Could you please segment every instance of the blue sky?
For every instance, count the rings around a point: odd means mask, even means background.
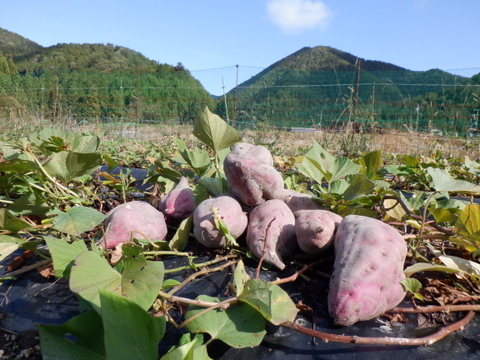
[[[330,46],[365,59],[385,61],[413,70],[425,70],[437,68],[468,77],[480,72],[480,40],[478,24],[480,0],[324,0],[176,0],[135,0],[85,0],[79,1],[57,0],[23,0],[19,1],[3,1],[0,12],[0,27],[23,36],[46,47],[60,43],[110,43],[127,47],[140,52],[152,60],[173,65],[181,62],[213,95],[220,95],[234,87],[237,82],[241,83],[275,62],[306,46]]]

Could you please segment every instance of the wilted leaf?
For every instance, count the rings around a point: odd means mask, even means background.
[[[184,250],[188,243],[193,222],[193,217],[192,215],[182,221],[179,226],[176,232],[170,241],[169,244],[170,249],[178,251]]]
[[[444,264],[450,268],[460,270],[465,272],[471,275],[480,276],[480,264],[472,261],[453,256],[442,255],[438,257]]]

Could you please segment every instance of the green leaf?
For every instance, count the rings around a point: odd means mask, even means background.
[[[70,244],[65,240],[48,236],[45,236],[44,238],[52,257],[54,267],[55,277],[69,277],[71,268],[72,267],[77,256],[81,253],[87,250],[86,244],[82,241],[75,241]]]
[[[450,273],[459,273],[460,271],[461,270],[451,268],[446,266],[427,263],[417,263],[407,267],[404,271],[405,275],[407,278],[414,274],[418,272],[427,271],[434,271]]]
[[[227,226],[223,220],[216,207],[212,207],[212,210],[214,214],[214,221],[216,228],[220,230],[221,233],[225,236],[226,240],[226,246],[227,248],[237,246],[239,246],[235,239],[231,234]]]
[[[156,360],[158,357],[158,344],[165,334],[166,321],[164,316],[160,317],[153,317],[137,304],[130,300],[100,288],[99,291],[101,304],[106,353],[108,359],[121,359]]]
[[[359,197],[367,195],[372,193],[375,188],[375,184],[369,180],[368,180],[366,176],[362,174],[357,174],[346,179],[349,185],[342,195],[342,198],[348,201],[351,201]]]
[[[193,334],[187,333],[182,336],[179,342],[176,347],[163,356],[160,360],[212,360],[208,355],[206,348],[206,345],[203,345],[203,334],[197,334],[192,338]]]
[[[217,115],[210,112],[207,106],[197,119],[194,126],[193,133],[197,138],[212,149],[217,152],[230,146],[242,140],[241,137],[233,127],[229,125]]]
[[[24,215],[33,214],[40,216],[45,215],[50,209],[48,205],[42,197],[42,196],[32,192],[27,192],[18,199],[11,205],[8,208],[12,213]]]
[[[444,171],[437,168],[431,168],[431,167],[427,169],[427,173],[432,177],[432,182],[431,186],[438,192],[444,191],[445,192],[450,192],[470,194],[480,194],[480,186],[474,184],[463,180],[454,179],[448,174]]]
[[[234,273],[234,283],[236,288],[236,292],[237,296],[240,295],[243,291],[245,283],[249,280],[249,277],[245,269],[244,263],[241,259],[237,264]]]
[[[182,139],[174,139],[175,142],[182,158],[187,162],[198,175],[202,175],[210,166],[211,162],[209,154],[205,150],[201,149],[196,149],[192,151],[188,151],[185,143]]]
[[[376,174],[383,164],[382,154],[381,150],[377,150],[366,154],[362,156],[359,160],[360,165],[362,165],[363,169],[363,174],[369,179],[374,179],[378,178]]]
[[[102,319],[95,311],[89,311],[74,317],[64,324],[60,325],[37,325],[39,334],[42,352],[42,358],[45,360],[106,360]]]
[[[32,171],[38,171],[36,164],[31,161],[19,159],[11,159],[13,160],[9,160],[1,162],[0,163],[0,172],[11,173],[21,174]]]
[[[17,250],[19,248],[18,244],[9,242],[10,243],[4,243],[0,242],[0,262]],[[0,268],[2,267],[1,265]]]
[[[8,209],[4,208],[0,208],[0,229],[9,231],[14,232],[18,232],[28,228],[32,228],[30,224],[22,219],[15,217]]]
[[[413,294],[421,290],[422,286],[421,282],[418,280],[414,278],[406,278],[402,280],[401,283],[406,291],[410,292]]]
[[[84,232],[92,229],[103,221],[106,216],[93,208],[81,206],[76,206],[65,212],[57,212],[59,215],[55,218],[54,227],[57,230],[74,236],[78,236]]]
[[[266,333],[265,328],[265,320],[252,307],[244,303],[231,304],[226,310],[214,309],[199,316],[188,323],[186,327],[190,332],[197,333],[206,332],[214,339],[218,339],[235,348],[240,348],[258,346]],[[190,318],[199,312],[205,309],[204,307],[194,306],[189,306],[189,309],[185,315],[186,320]],[[196,299],[211,302],[219,302],[219,299],[200,294]]]
[[[188,243],[193,222],[193,217],[192,215],[182,221],[179,226],[176,232],[172,238],[169,243],[169,247],[171,250],[182,251],[184,250]]]
[[[269,283],[259,279],[249,279],[244,285],[243,291],[238,298],[239,300],[248,304],[261,313],[267,320],[275,325],[278,325],[284,322],[294,322],[298,310],[295,305],[286,292],[277,285]]]
[[[56,153],[48,163],[44,167],[49,175],[60,180],[64,183],[67,183],[76,177],[93,173],[96,169],[100,167],[102,163],[102,159],[100,153],[82,153],[70,151],[61,151],[63,152]]]
[[[100,301],[98,289],[102,288],[114,293],[124,296],[136,303],[145,310],[149,309],[156,298],[162,286],[164,273],[164,267],[162,262],[154,261],[147,261],[141,253],[140,247],[131,244],[127,244],[122,247],[125,255],[123,262],[123,271],[120,273],[113,269],[107,261],[99,255],[90,251],[81,253],[75,260],[75,265],[71,268],[70,283],[70,289],[89,302],[95,310],[100,312]]]
[[[456,224],[457,234],[465,236],[469,236],[480,233],[480,205],[476,204],[473,204],[466,206],[459,216]]]

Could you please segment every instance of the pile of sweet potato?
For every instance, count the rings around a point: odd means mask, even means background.
[[[400,282],[404,277],[403,268],[407,250],[406,244],[401,235],[392,227],[378,220],[362,216],[350,215],[344,218],[326,209],[310,196],[285,188],[282,174],[275,169],[272,154],[264,147],[239,142],[227,156],[223,164],[229,193],[204,200],[197,205],[194,194],[186,179],[182,179],[176,188],[160,200],[159,210],[138,204],[123,205],[129,210],[114,209],[108,217],[105,237],[106,247],[112,247],[123,241],[130,241],[133,233],[137,236],[151,237],[157,240],[164,240],[167,233],[166,222],[181,220],[193,215],[193,233],[198,242],[209,248],[219,248],[228,246],[227,238],[238,239],[243,236],[249,249],[257,258],[282,270],[286,267],[285,260],[295,252],[299,251],[317,256],[333,245],[335,253],[335,259],[328,295],[328,306],[335,323],[339,325],[349,325],[359,321],[373,318],[399,304],[406,294]],[[147,209],[149,214],[136,223],[132,218],[136,215],[140,216]],[[145,226],[145,218],[149,218],[156,226]],[[134,205],[140,207],[135,215]],[[128,234],[118,235],[122,231]]]

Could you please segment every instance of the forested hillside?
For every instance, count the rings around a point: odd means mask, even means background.
[[[170,120],[189,121],[196,117],[197,113],[206,106],[212,106],[213,100],[206,90],[180,63],[175,66],[156,62],[135,51],[123,47],[110,44],[60,44],[48,47],[43,47],[6,30],[0,28],[0,76],[0,91],[6,96],[0,97],[0,117],[23,116],[28,114],[37,118],[55,121],[59,119],[130,119],[136,121],[161,121]]]
[[[238,109],[242,109],[237,115],[239,123],[252,124],[261,119],[285,126],[339,126],[346,121],[354,120],[382,127],[389,122],[401,127],[405,124],[410,126],[431,127],[435,126],[448,127],[456,131],[464,131],[472,112],[478,105],[478,75],[470,79],[458,76],[436,69],[425,71],[412,71],[386,62],[366,60],[330,47],[306,47],[273,64],[229,93],[230,98],[235,100]]]
[[[413,71],[386,62],[361,59],[354,55],[329,47],[306,47],[278,61],[230,91],[225,98],[214,99],[181,63],[170,65],[151,60],[131,49],[111,44],[60,44],[44,47],[19,35],[0,28],[0,118],[31,118],[55,122],[67,119],[79,122],[83,119],[106,121],[162,122],[167,121],[190,122],[207,105],[225,119],[233,120],[236,126],[255,127],[262,125],[288,127],[342,127],[346,122],[355,121],[370,127],[424,130],[439,128],[452,133],[464,133],[472,127],[478,128],[480,73],[468,79],[441,70]]]

